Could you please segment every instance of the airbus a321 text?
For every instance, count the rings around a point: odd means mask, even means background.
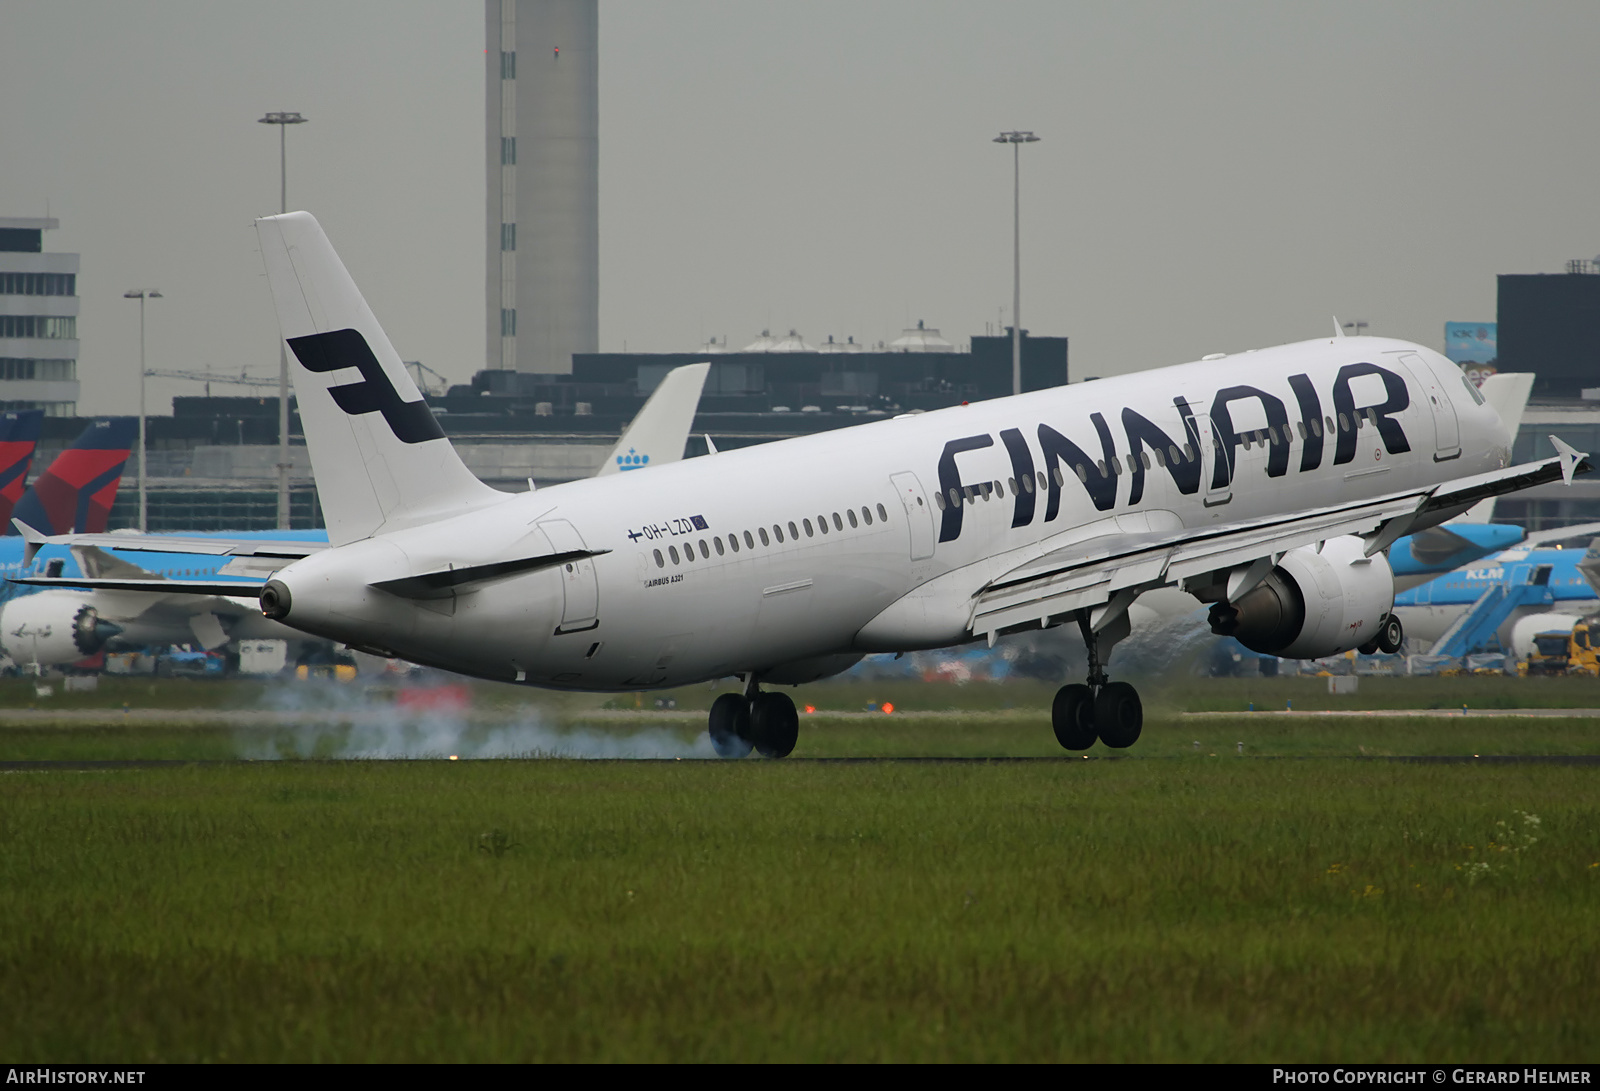
[[[715,700],[708,729],[720,755],[788,755],[799,732],[793,701],[763,686],[800,684],[839,672],[869,653],[940,647],[1044,626],[1075,625],[1089,650],[1089,677],[1061,688],[1051,709],[1054,732],[1067,749],[1131,745],[1143,724],[1137,691],[1106,674],[1112,647],[1129,631],[1127,609],[1142,591],[1176,585],[1210,607],[1211,628],[1263,653],[1303,659],[1401,643],[1386,549],[1400,536],[1436,525],[1486,498],[1587,472],[1587,458],[1558,440],[1556,459],[1509,467],[1509,429],[1456,367],[1429,349],[1394,339],[1338,336],[903,417],[510,496],[483,486],[458,459],[324,233],[308,213],[258,220],[261,244],[296,387],[330,543],[217,542],[215,548],[274,571],[259,592],[264,614],[309,634],[483,678],[574,690],[635,690],[737,676],[744,686]],[[195,539],[117,546],[198,552]]]

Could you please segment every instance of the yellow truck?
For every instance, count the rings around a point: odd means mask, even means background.
[[[1575,625],[1570,632],[1557,630],[1536,635],[1528,658],[1523,665],[1522,673],[1526,675],[1581,674],[1600,676],[1600,656],[1591,637],[1592,632],[1600,629],[1600,615],[1590,615]]]

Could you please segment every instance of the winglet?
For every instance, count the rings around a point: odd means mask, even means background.
[[[719,453],[710,435],[705,433],[704,437],[708,450],[708,454],[714,455]]]
[[[24,558],[24,567],[31,565],[37,554],[47,542],[47,537],[18,518],[12,518],[12,525],[16,527],[25,542]]]
[[[1346,336],[1343,331],[1343,329],[1336,315],[1333,316],[1334,332],[1334,336],[1341,339]]]
[[[1590,468],[1587,463],[1588,454],[1580,452],[1554,435],[1550,435],[1549,439],[1555,448],[1561,460],[1561,469],[1564,484],[1571,485],[1574,477],[1581,465],[1585,473]]]

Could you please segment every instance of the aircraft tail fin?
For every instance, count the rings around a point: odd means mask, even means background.
[[[35,409],[0,413],[0,527],[10,528],[10,521],[16,505],[24,492],[27,476],[41,431],[43,411]]]
[[[138,431],[137,417],[117,417],[94,420],[68,449],[57,456],[15,505],[14,517],[45,535],[73,533],[96,534],[105,532],[120,481]]]
[[[1500,417],[1508,435],[1508,443],[1514,444],[1535,377],[1532,373],[1500,373],[1485,378],[1481,387],[1481,392]],[[1457,519],[1463,522],[1489,523],[1493,518],[1495,499],[1491,497],[1474,506]]]
[[[668,372],[622,435],[616,446],[595,475],[602,476],[681,460],[710,366],[708,361],[678,367]]]
[[[257,230],[282,333],[295,363],[290,369],[330,541],[336,546],[384,531],[432,522],[504,500],[508,496],[480,482],[459,458],[319,224],[309,213],[297,212],[258,219]]]

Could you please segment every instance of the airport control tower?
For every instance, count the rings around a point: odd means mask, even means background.
[[[486,126],[487,188],[486,335],[488,368],[552,375],[571,374],[573,353],[598,352],[598,0],[486,0]]]

